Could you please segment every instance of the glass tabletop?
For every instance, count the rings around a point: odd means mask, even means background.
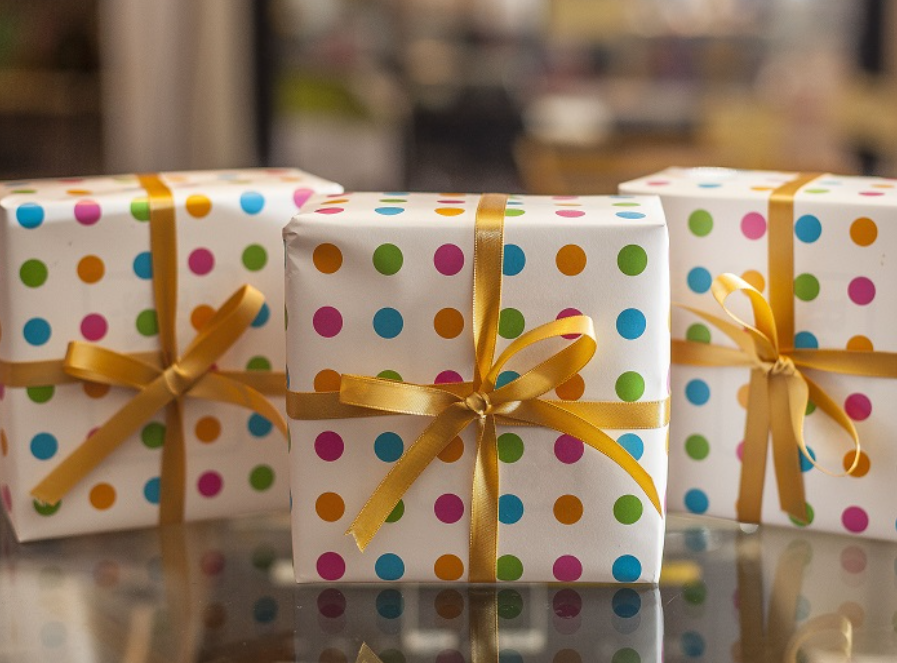
[[[291,571],[289,518],[272,517],[213,522],[17,545],[7,523],[0,518],[0,663],[177,662],[410,662],[459,663],[463,661],[646,663],[656,661],[897,661],[897,544],[767,527],[748,532],[729,522],[669,516],[664,570],[660,587],[540,584],[494,586],[381,584],[371,585],[296,585]]]

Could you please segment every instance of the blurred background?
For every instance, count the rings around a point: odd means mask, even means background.
[[[895,175],[897,164],[897,0],[228,0],[0,0],[0,179],[139,171],[294,165],[340,182],[350,189],[499,190],[562,193],[611,193],[618,182],[672,165],[701,165]]]

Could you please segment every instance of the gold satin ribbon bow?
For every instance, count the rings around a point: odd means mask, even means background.
[[[668,420],[668,400],[653,402],[575,402],[546,400],[540,397],[573,377],[591,360],[597,347],[592,321],[588,316],[574,316],[549,322],[518,337],[493,362],[500,312],[504,213],[507,195],[484,194],[477,209],[474,254],[473,331],[476,356],[474,381],[448,385],[419,385],[366,376],[342,375],[339,392],[315,393],[288,392],[287,413],[295,419],[316,419],[389,414],[403,414],[434,417],[431,423],[400,458],[372,494],[348,529],[362,552],[409,487],[448,444],[471,423],[477,427],[477,449],[471,504],[470,560],[468,578],[470,582],[496,582],[499,480],[495,423],[547,427],[572,436],[606,455],[636,481],[660,515],[663,511],[652,478],[630,454],[599,428],[638,429],[662,427]],[[521,351],[549,338],[578,335],[575,341],[514,380],[498,388],[495,383],[505,364]]]
[[[279,394],[285,391],[284,373],[216,372],[213,365],[240,337],[251,324],[264,304],[264,295],[251,286],[244,285],[232,295],[201,330],[182,355],[178,356],[176,335],[177,289],[177,259],[174,202],[170,191],[157,175],[142,175],[138,178],[148,194],[150,210],[150,242],[154,278],[153,284],[161,349],[160,353],[123,354],[84,342],[70,342],[64,361],[23,362],[1,366],[5,377],[13,378],[13,386],[34,386],[79,380],[138,389],[135,396],[55,467],[31,492],[36,499],[46,504],[56,504],[78,483],[160,409],[166,411],[166,428],[160,476],[160,523],[183,521],[186,465],[182,418],[182,399],[186,396],[237,405],[248,408],[267,418],[286,436],[286,424],[278,411],[262,394]]]
[[[856,429],[841,407],[799,368],[871,377],[897,377],[897,353],[793,348],[794,328],[793,258],[793,197],[800,187],[818,177],[806,174],[774,191],[769,204],[769,273],[770,301],[740,277],[727,273],[716,278],[711,288],[713,296],[733,323],[690,306],[676,305],[711,323],[736,343],[738,349],[675,339],[672,343],[673,363],[711,367],[746,366],[751,368],[737,514],[739,522],[760,523],[767,457],[767,445],[771,432],[773,459],[781,509],[800,522],[808,521],[803,475],[800,466],[800,454],[821,471],[832,476],[844,476],[852,473],[859,463],[861,448]],[[818,465],[808,449],[803,435],[804,420],[809,399],[835,421],[854,440],[853,459],[844,473],[833,473]],[[754,319],[753,326],[730,311],[726,304],[728,297],[738,291],[748,296]]]

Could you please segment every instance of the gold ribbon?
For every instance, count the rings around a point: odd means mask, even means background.
[[[141,175],[138,179],[148,194],[150,209],[150,239],[154,278],[153,284],[161,351],[156,353],[123,354],[94,345],[76,341],[70,343],[64,361],[0,362],[0,380],[11,387],[32,386],[83,381],[135,388],[138,393],[51,471],[31,492],[36,499],[47,504],[55,504],[160,409],[166,409],[166,428],[160,475],[160,523],[183,521],[186,465],[182,419],[182,399],[186,396],[237,405],[251,409],[269,420],[286,435],[286,424],[281,415],[262,394],[282,394],[285,389],[284,373],[221,371],[213,370],[214,363],[235,343],[250,325],[264,304],[263,294],[248,284],[241,287],[222,305],[189,345],[182,355],[178,356],[176,333],[177,294],[177,259],[174,202],[170,191],[157,175]]]
[[[838,404],[816,383],[800,371],[798,367],[869,377],[897,377],[897,353],[794,348],[793,238],[794,194],[819,175],[805,174],[773,191],[769,204],[769,276],[770,300],[738,276],[727,273],[716,278],[711,289],[713,296],[734,323],[689,306],[677,305],[714,325],[737,344],[737,349],[681,340],[672,341],[672,359],[674,363],[701,366],[745,366],[751,368],[737,515],[740,522],[760,523],[768,446],[771,432],[773,459],[781,508],[799,522],[808,522],[803,476],[800,467],[800,453],[817,468],[832,476],[844,476],[853,472],[860,461],[860,442],[853,424]],[[809,452],[803,434],[804,419],[809,399],[835,421],[853,440],[853,459],[844,473],[833,473],[819,466]],[[727,298],[736,291],[748,295],[754,319],[753,326],[730,311],[726,305]]]
[[[576,437],[612,460],[637,482],[659,514],[663,512],[653,480],[631,455],[598,427],[630,429],[662,427],[668,420],[668,401],[632,403],[608,402],[580,403],[542,399],[543,395],[573,377],[590,361],[597,347],[592,321],[588,316],[575,316],[546,323],[517,338],[494,360],[500,309],[504,212],[507,196],[485,193],[477,209],[474,252],[473,329],[476,363],[473,382],[448,385],[422,385],[364,376],[342,375],[339,392],[311,393],[287,392],[287,414],[296,419],[342,418],[378,414],[402,414],[434,417],[431,423],[400,458],[372,494],[348,529],[362,552],[409,487],[448,444],[469,425],[476,425],[478,442],[472,490],[468,580],[472,582],[496,582],[499,480],[496,435],[496,423],[545,427]],[[508,384],[497,388],[496,381],[504,365],[521,351],[549,338],[576,335],[576,340]]]

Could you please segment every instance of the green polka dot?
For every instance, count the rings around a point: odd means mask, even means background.
[[[288,329],[289,321],[289,315],[286,306],[284,306],[284,318],[285,330]]]
[[[805,416],[808,416],[812,414],[816,410],[816,406],[814,402],[808,400],[807,405],[805,412]]]
[[[499,461],[506,463],[513,463],[519,460],[522,456],[524,452],[524,444],[521,438],[515,433],[508,432],[500,435],[497,437]]]
[[[526,210],[515,207],[510,207],[505,210],[505,217],[515,217],[523,215]]]
[[[257,491],[264,491],[268,489],[273,485],[275,476],[273,469],[269,466],[265,465],[258,465],[251,471],[249,479],[250,485]]]
[[[21,188],[19,189],[14,189],[10,192],[12,193],[29,194],[37,193],[36,189],[33,189]]]
[[[46,266],[42,261],[35,259],[31,259],[26,261],[21,265],[19,274],[21,280],[26,286],[34,288],[38,287],[44,284],[48,276],[48,270]]]
[[[498,612],[499,617],[506,619],[516,619],[522,612],[524,605],[522,597],[516,590],[510,589],[504,589],[499,591],[497,596]]]
[[[790,515],[789,516],[789,520],[796,526],[801,527],[805,527],[809,525],[813,522],[815,514],[813,509],[811,505],[807,502],[807,515],[808,519],[805,523],[799,520]]]
[[[136,322],[136,326],[139,333],[145,336],[153,336],[158,334],[158,325],[156,311],[153,309],[146,309],[137,316]]]
[[[698,323],[690,325],[686,332],[686,338],[688,341],[707,344],[711,342],[711,333],[709,329],[706,325]]]
[[[63,502],[61,501],[54,505],[46,504],[42,503],[37,500],[33,500],[33,506],[36,512],[42,516],[51,516],[58,512]]]
[[[683,597],[686,602],[695,605],[700,605],[706,600],[707,590],[705,583],[700,580],[689,582],[683,586]]]
[[[388,649],[379,653],[378,656],[382,663],[406,663],[406,659],[404,655],[401,651],[394,649]]]
[[[166,429],[164,425],[158,422],[151,422],[144,427],[141,432],[141,439],[143,444],[147,447],[153,449],[163,446]]]
[[[386,517],[385,522],[390,523],[396,522],[400,520],[404,514],[404,503],[401,499],[399,501],[388,516]]]
[[[795,296],[804,301],[812,301],[819,295],[820,289],[820,285],[818,279],[811,274],[804,273],[796,277],[794,281],[794,288]]]
[[[634,649],[626,647],[615,652],[611,660],[611,663],[641,663],[642,660],[638,652]]]
[[[647,254],[641,246],[632,244],[625,246],[619,251],[617,259],[618,267],[623,274],[630,276],[635,276],[640,274],[645,270],[648,260]]]
[[[403,380],[402,376],[395,370],[388,369],[382,371],[377,374],[377,377],[398,382],[402,382]]]
[[[616,520],[622,524],[628,525],[633,524],[641,518],[643,511],[643,506],[641,500],[637,497],[633,495],[624,495],[617,499],[614,505],[613,510]]]
[[[518,338],[525,328],[525,319],[522,313],[518,310],[514,308],[506,308],[501,310],[499,320],[499,333],[503,338],[510,339]]]
[[[254,356],[246,363],[246,370],[255,371],[268,371],[272,370],[272,366],[270,360],[263,356]]]
[[[394,244],[388,243],[380,245],[374,252],[373,257],[373,263],[376,270],[380,273],[386,275],[394,275],[403,267],[403,255],[401,250]]]
[[[25,390],[28,396],[31,401],[37,403],[44,403],[49,401],[54,395],[55,391],[55,387],[51,385],[41,386],[29,387]]]
[[[503,555],[497,559],[497,576],[499,580],[506,581],[514,581],[519,580],[523,572],[523,567],[522,563],[516,556],[510,555]]]
[[[685,447],[687,455],[694,460],[703,460],[709,455],[710,447],[708,440],[702,435],[695,434],[689,436],[685,442]]]
[[[641,203],[629,202],[620,202],[616,203],[613,203],[612,206],[623,207],[636,207],[641,205]]]
[[[242,256],[242,261],[245,267],[251,271],[259,271],[266,265],[268,258],[267,253],[263,247],[257,244],[253,244],[244,249]]]
[[[268,571],[277,557],[275,549],[269,545],[261,545],[252,552],[252,563],[253,567],[261,571]]]
[[[636,401],[641,398],[645,390],[645,383],[643,377],[638,373],[634,371],[627,371],[619,376],[616,382],[615,387],[616,393],[621,400],[628,402]]]
[[[149,220],[150,216],[150,209],[148,199],[144,197],[134,199],[131,203],[130,208],[131,214],[135,220],[145,222]]]
[[[804,189],[803,192],[806,193],[817,194],[821,194],[829,192],[829,189],[823,188],[812,188],[810,189]]]
[[[689,228],[693,234],[699,237],[707,236],[712,231],[713,225],[713,217],[707,210],[699,209],[691,213],[688,220]]]

